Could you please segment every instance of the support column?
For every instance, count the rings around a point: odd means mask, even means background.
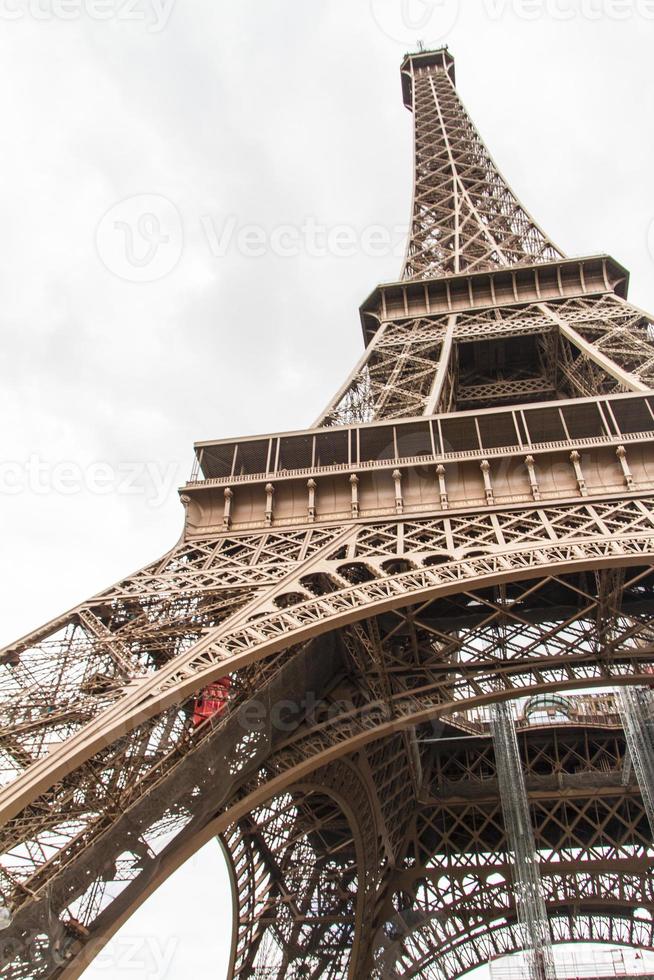
[[[541,884],[539,867],[524,777],[511,710],[505,702],[494,705],[491,723],[500,791],[508,844],[513,864],[513,881],[516,909],[526,955],[527,977],[531,980],[554,980],[555,974],[550,929]]]
[[[458,316],[453,315],[448,318],[448,323],[439,354],[439,361],[431,393],[422,415],[429,416],[436,414],[440,410],[445,410],[441,404],[451,362],[454,332]]]
[[[616,697],[631,761],[641,792],[653,837],[654,839],[654,692],[647,688],[623,687],[618,689]]]

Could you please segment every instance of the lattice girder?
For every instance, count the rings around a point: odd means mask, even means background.
[[[415,116],[414,204],[403,280],[378,288],[361,309],[367,351],[311,431],[199,444],[192,482],[181,491],[186,517],[182,539],[168,554],[2,651],[0,655],[0,917],[7,918],[0,975],[10,980],[74,978],[148,896],[211,837],[220,836],[228,854],[238,914],[229,976],[236,978],[455,977],[522,942],[508,876],[511,861],[487,716],[489,705],[515,701],[534,842],[553,941],[603,940],[653,948],[652,840],[635,774],[648,772],[631,733],[636,766],[627,767],[619,716],[610,695],[572,693],[651,683],[654,661],[654,403],[654,324],[627,300],[628,273],[607,256],[567,260],[530,217],[497,169],[456,94],[452,57],[445,51],[410,54],[403,65],[404,95]],[[544,704],[549,715],[537,731],[527,707]]]
[[[525,583],[522,603],[535,608],[544,601],[543,612],[536,616],[527,609],[515,619],[515,636],[523,638],[505,664],[498,665],[497,657],[479,643],[478,637],[489,630],[494,616],[505,615],[482,590],[479,595],[483,615],[470,618],[469,592],[443,597],[458,627],[467,621],[469,633],[467,645],[461,643],[461,629],[455,630],[456,642],[445,632],[435,647],[433,614],[427,614],[436,598],[425,595],[410,615],[412,626],[421,636],[419,665],[406,659],[408,624],[406,607],[394,614],[390,630],[382,617],[380,627],[396,640],[388,666],[392,685],[382,705],[360,688],[351,691],[343,711],[298,730],[278,757],[283,774],[270,776],[269,762],[266,767],[268,786],[257,776],[247,795],[215,821],[198,830],[219,805],[219,799],[197,800],[201,807],[170,850],[171,858],[191,840],[205,841],[208,833],[222,829],[219,822],[250,811],[272,791],[279,793],[335,755],[347,754],[391,732],[398,724],[407,729],[452,710],[454,703],[459,710],[497,696],[497,681],[501,677],[505,696],[539,690],[606,683],[610,678],[633,671],[634,679],[647,677],[635,665],[652,662],[651,626],[642,609],[649,573],[636,569],[626,574],[624,587],[629,597],[623,608],[622,628],[611,657],[600,663],[596,657],[594,579],[549,577]],[[29,878],[31,892],[47,888],[51,907],[58,873],[68,881],[83,880],[83,869],[97,863],[97,847],[107,858],[112,852],[96,825],[82,832],[78,823],[75,848],[66,847],[58,860]],[[182,747],[169,775],[160,765],[153,775],[160,783],[161,819],[173,798],[188,808],[190,788],[197,784],[197,763],[191,762],[196,752],[206,752],[215,745],[225,746],[225,731],[220,727],[195,748],[191,737]],[[48,797],[50,808],[45,818],[38,803],[7,827],[36,836],[39,820],[46,827],[57,823],[57,806],[69,807],[66,781]],[[239,732],[246,769],[270,752],[269,742]],[[370,551],[374,533],[377,547],[392,540],[387,528],[370,529],[363,535],[364,551]],[[561,640],[557,641],[548,618],[550,609],[570,611],[561,625]],[[124,838],[116,812],[107,819],[117,847]],[[151,786],[144,778],[142,786],[133,788],[131,822],[133,826],[139,805],[138,789]],[[138,878],[124,890],[123,904],[144,885]],[[185,774],[191,781],[185,795],[170,790]],[[78,794],[89,781],[84,769],[76,771],[75,783]],[[153,822],[153,792],[148,793],[145,822]],[[107,764],[107,757],[99,756],[93,763],[99,773]],[[112,907],[100,913],[103,932]],[[437,614],[435,623],[448,624],[442,610]],[[428,640],[429,659],[423,662],[425,636]],[[531,639],[524,633],[524,620],[530,622]],[[509,628],[506,642],[510,651],[514,635]],[[33,921],[27,903],[24,922]],[[389,578],[396,584],[406,573]],[[547,640],[548,652],[543,654],[543,640]],[[68,896],[64,886],[60,901]]]
[[[654,531],[652,513],[645,502],[630,501],[623,504],[587,505],[536,509],[489,516],[409,522],[408,531],[403,522],[356,526],[344,533],[337,528],[321,539],[329,544],[273,590],[264,594],[231,618],[225,627],[207,631],[200,641],[149,676],[116,689],[114,704],[89,723],[89,734],[84,726],[59,747],[52,748],[40,768],[51,774],[59,757],[65,770],[72,751],[77,759],[88,758],[100,741],[120,733],[199,690],[205,684],[310,637],[362,617],[366,609],[371,611],[406,604],[414,596],[459,590],[462,584],[530,576],[535,570],[548,565],[552,567],[646,561]],[[300,583],[312,570],[319,571],[336,586],[335,590],[310,597]],[[3,794],[6,815],[29,798],[8,786]],[[38,763],[30,768],[29,784],[37,790],[43,782]],[[393,575],[398,556],[405,572]],[[411,551],[412,532],[416,535],[416,552]],[[15,780],[16,786],[27,783],[25,777]],[[355,584],[344,588],[349,577]]]
[[[527,262],[547,262],[562,255],[521,205],[503,178],[480,138],[456,91],[451,64],[441,52],[409,56],[402,69],[410,81],[415,130],[415,167],[413,217],[404,274],[406,278],[423,278],[460,272],[509,266]]]
[[[434,790],[432,800],[416,812],[404,867],[397,871],[391,884],[385,912],[386,923],[378,934],[376,977],[428,976],[451,978],[519,945],[514,898],[493,749],[487,734],[470,743],[434,745],[427,779]],[[633,916],[636,909],[653,911],[652,873],[654,854],[644,806],[635,780],[624,783],[625,742],[621,730],[597,729],[590,738],[581,729],[565,728],[526,730],[520,739],[546,906],[555,942],[591,940],[608,924],[605,940],[652,948],[652,922]],[[565,800],[561,795],[562,779],[566,788]]]
[[[651,390],[654,386],[654,328],[651,318],[606,288],[597,295],[528,304],[511,304],[468,311],[382,320],[362,361],[316,423],[322,426],[346,425],[390,419],[407,418],[468,408],[473,403],[485,408],[504,400],[517,405],[527,401]],[[458,371],[459,353],[465,345],[510,344],[517,348],[527,338],[536,338],[541,345],[530,355],[518,349],[515,366],[507,365],[505,377],[484,375],[483,368]],[[487,354],[480,357],[483,365],[492,366]],[[474,393],[468,389],[485,385],[491,387]],[[507,386],[504,395],[496,388],[503,382]],[[448,370],[454,373],[449,386],[446,382]]]
[[[359,873],[365,866],[376,867],[375,854],[366,855],[363,823],[371,824],[371,813],[364,791],[356,792],[356,775],[341,764],[336,774],[318,773],[316,785],[297,786],[256,811],[238,826],[239,836],[251,839],[250,847],[257,851],[264,874],[259,876],[260,899],[245,912],[242,908],[239,920],[241,933],[234,950],[231,972],[236,977],[264,972],[269,977],[303,976],[308,964],[313,974],[337,978],[347,974],[355,938],[356,923],[367,918],[365,880],[359,885]],[[241,887],[247,895],[252,887],[252,874],[242,875]],[[331,796],[333,784],[341,791],[348,787],[348,798]],[[234,829],[225,839],[234,840]],[[357,798],[363,813],[357,812]]]

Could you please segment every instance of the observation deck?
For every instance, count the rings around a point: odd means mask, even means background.
[[[570,399],[404,419],[196,443],[196,461],[190,480],[181,490],[187,509],[187,535],[343,521],[361,518],[490,511],[494,506],[519,506],[592,497],[619,497],[654,492],[654,394],[628,393],[598,397]]]

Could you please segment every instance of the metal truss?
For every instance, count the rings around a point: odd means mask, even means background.
[[[535,949],[534,976],[550,976],[547,927],[553,942],[599,940],[654,948],[649,722],[633,689],[650,686],[654,661],[654,487],[650,454],[654,352],[652,321],[626,300],[626,273],[607,256],[567,261],[529,217],[495,167],[455,92],[453,58],[443,50],[409,56],[402,67],[405,102],[414,109],[416,133],[414,213],[404,279],[379,288],[361,309],[367,351],[311,432],[203,445],[192,481],[181,493],[186,515],[182,539],[168,554],[3,650],[0,663],[0,978],[75,978],[146,898],[210,838],[220,836],[231,870],[235,916],[230,978],[451,978],[525,944]]]
[[[424,415],[455,410],[539,400],[650,390],[654,382],[654,328],[651,318],[613,294],[505,307],[456,314],[383,321],[362,361],[317,422],[321,425],[342,425]],[[478,352],[463,365],[467,350]]]
[[[292,792],[279,796],[227,832],[232,857],[235,893],[240,899],[238,936],[231,968],[233,976],[302,977],[306,974],[337,978],[347,974],[354,940],[357,910],[363,915],[366,902],[365,882],[359,882],[359,869],[364,865],[366,845],[375,847],[366,837],[364,821],[370,826],[369,804],[355,772],[343,763],[317,774],[315,786],[294,787]]]
[[[310,647],[297,645],[272,663],[259,677],[259,693],[270,690],[262,729],[242,726],[253,700],[237,684],[230,713],[202,731],[189,728],[189,699],[133,729],[128,745],[140,764],[123,773],[126,745],[124,738],[97,753],[47,791],[47,808],[38,799],[6,824],[3,846],[7,889],[12,886],[17,904],[12,929],[19,943],[57,915],[61,948],[75,955],[69,934],[84,925],[90,943],[99,928],[102,936],[151,884],[168,854],[173,867],[189,846],[222,827],[208,818],[222,809],[222,820],[259,812],[257,803],[293,790],[318,766],[323,769],[336,755],[354,761],[369,792],[385,859],[368,863],[370,881],[381,882],[384,868],[396,866],[417,792],[406,775],[411,769],[411,741],[388,742],[394,729],[414,731],[431,719],[467,711],[498,696],[498,682],[504,696],[514,697],[545,689],[601,684],[627,677],[642,681],[653,658],[651,639],[653,624],[646,614],[651,573],[639,565],[625,574],[611,656],[597,660],[598,604],[606,602],[594,576],[571,574],[572,563],[565,561],[560,574],[541,578],[542,567],[520,586],[512,573],[511,610],[486,595],[483,576],[476,592],[469,586],[422,596],[416,609],[395,603],[362,633],[355,618],[340,642],[335,634],[317,658]],[[319,704],[308,718],[296,717],[293,733],[276,732],[270,716],[279,699],[303,705],[307,690],[314,692]],[[374,553],[398,553],[388,524],[363,530],[360,550],[361,568],[373,569]],[[168,724],[168,756],[162,760],[152,734]],[[393,589],[410,573],[396,572],[387,578]],[[381,689],[365,657],[377,660]],[[428,522],[409,531],[427,538]],[[18,842],[28,833],[33,846],[23,851]],[[159,854],[157,839],[175,837]],[[503,632],[499,665],[497,633],[500,620]],[[357,561],[349,563],[348,573],[359,575]],[[320,597],[320,602],[340,596],[333,591]],[[129,826],[130,858],[124,852]],[[575,547],[579,556],[583,538],[578,535]],[[174,717],[179,734],[173,748]],[[323,677],[317,675],[316,661],[322,665]],[[131,724],[124,718],[123,736]],[[89,869],[97,869],[90,885]],[[231,794],[233,805],[223,809]]]
[[[489,959],[520,948],[521,933],[512,886],[512,870],[493,743],[482,737],[447,743],[434,750],[433,764],[427,770],[430,792],[413,818],[405,868],[397,872],[394,882],[393,914],[380,932],[376,953],[375,977],[423,976],[440,980],[459,976]],[[529,796],[535,847],[540,866],[543,898],[554,942],[597,941],[652,947],[652,924],[646,912],[652,908],[652,849],[645,811],[634,780],[622,782],[625,742],[618,727],[579,729],[564,720],[552,728],[527,727],[521,718],[520,759]]]
[[[466,271],[491,269],[520,263],[548,261],[561,255],[519,202],[490,156],[456,91],[452,59],[441,53],[409,56],[403,67],[411,92],[409,102],[413,109],[415,122],[415,170],[413,215],[404,278],[428,278]]]

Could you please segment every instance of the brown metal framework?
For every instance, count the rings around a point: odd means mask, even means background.
[[[415,116],[415,188],[412,228],[402,280],[379,287],[360,309],[367,350],[312,430],[198,444],[196,467],[181,496],[187,514],[182,539],[167,555],[12,645],[0,655],[1,977],[74,978],[150,894],[206,841],[219,834],[231,869],[236,914],[230,978],[455,978],[495,955],[540,945],[532,976],[549,977],[549,943],[598,940],[654,949],[652,806],[654,763],[647,695],[654,666],[654,323],[627,301],[628,273],[607,256],[567,260],[532,221],[495,166],[456,94],[453,57],[445,50],[407,56],[402,68],[405,101]],[[197,700],[208,685],[229,677],[227,707],[198,721]],[[515,787],[514,811],[500,787]],[[623,699],[598,691],[627,689]]]

